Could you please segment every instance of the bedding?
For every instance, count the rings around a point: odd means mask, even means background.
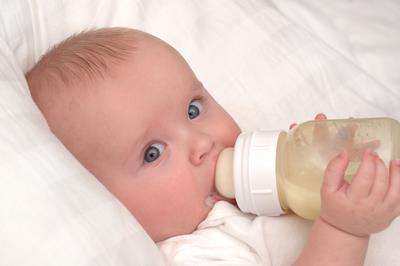
[[[237,208],[226,202],[218,202],[208,216],[193,234],[174,237],[157,244],[165,255],[169,265],[262,265],[266,266],[273,265],[290,265],[299,255],[306,240],[312,223],[293,214],[277,217],[258,217],[240,212]],[[370,266],[391,265],[399,265],[399,259],[398,253],[400,242],[398,236],[400,232],[400,219],[396,219],[387,230],[371,237],[366,260],[364,265]]]
[[[375,1],[353,1],[350,4],[348,1],[282,0],[273,0],[275,6],[293,22],[298,24],[316,35],[327,44],[336,49],[384,85],[392,90],[396,90],[400,82],[400,78],[398,72],[400,61],[400,53],[398,48],[400,45],[400,25],[399,2],[395,0]]]
[[[247,263],[251,265],[286,265],[296,255],[307,234],[309,223],[294,216],[269,218],[244,215],[227,203],[219,203],[194,234],[176,237],[158,244],[162,255],[137,222],[113,196],[71,156],[49,130],[42,116],[32,101],[23,75],[48,48],[71,34],[88,28],[112,26],[129,26],[149,32],[165,40],[182,53],[209,91],[232,115],[244,131],[259,127],[281,129],[296,121],[308,120],[318,112],[325,112],[329,117],[368,116],[388,116],[400,119],[397,106],[400,101],[399,83],[400,53],[398,48],[400,33],[399,21],[400,5],[395,1],[329,1],[331,7],[325,10],[319,1],[214,0],[192,1],[181,0],[165,1],[152,0],[116,1],[109,0],[53,1],[30,0],[26,1],[2,1],[0,8],[0,245],[0,265],[162,265],[164,260],[166,264],[193,265],[193,259],[200,265],[230,265]],[[400,232],[398,219],[388,230],[372,238],[366,265],[400,265],[397,236]],[[369,27],[359,26],[356,21],[364,21]]]

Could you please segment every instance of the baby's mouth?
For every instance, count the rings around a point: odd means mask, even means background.
[[[217,162],[219,155],[222,150],[220,150],[216,155],[213,161],[214,161],[213,173],[214,175],[213,181],[213,185],[210,192],[209,193],[206,198],[205,201],[206,206],[210,207],[211,209],[215,204],[216,202],[221,201],[226,201],[232,204],[236,205],[236,200],[227,198],[221,195],[216,191],[215,184],[215,173]]]
[[[226,201],[232,204],[236,205],[236,200],[234,199],[225,198],[225,197],[221,195],[214,191],[210,192],[205,200],[206,207],[207,206],[212,208],[215,204],[216,202],[221,201]]]

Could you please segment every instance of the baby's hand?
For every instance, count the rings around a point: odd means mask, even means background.
[[[331,160],[327,167],[321,191],[321,219],[332,226],[350,234],[360,237],[366,237],[373,233],[381,231],[388,227],[395,218],[400,215],[400,160],[391,161],[389,174],[383,161],[371,149],[367,149],[364,153],[360,167],[350,183],[344,180],[344,174],[349,162],[349,156],[345,150],[338,156]]]
[[[316,115],[314,119],[317,120],[326,120],[327,118],[325,114],[321,113],[320,113]],[[289,129],[292,129],[297,126],[297,123],[292,123],[289,127]]]

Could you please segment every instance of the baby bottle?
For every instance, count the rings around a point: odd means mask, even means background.
[[[260,130],[241,134],[236,141],[234,148],[228,148],[222,151],[218,160],[216,170],[216,188],[219,193],[228,198],[235,198],[240,209],[244,212],[260,215],[278,216],[291,210],[296,214],[304,218],[313,220],[318,217],[320,208],[320,191],[325,169],[329,161],[344,150],[348,153],[350,161],[344,177],[349,182],[357,170],[365,150],[369,148],[377,153],[388,166],[390,160],[400,158],[400,123],[394,119],[386,118],[368,118],[354,119],[349,119],[316,120],[302,123],[288,132]]]

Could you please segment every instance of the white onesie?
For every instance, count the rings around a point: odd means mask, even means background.
[[[312,223],[294,215],[286,215],[278,217],[257,217],[252,215],[244,214],[234,206],[226,202],[221,201],[216,203],[206,219],[199,225],[197,230],[191,234],[178,236],[170,238],[157,244],[165,258],[167,265],[186,265],[190,266],[203,265],[211,266],[216,265],[264,265],[281,266],[290,265],[298,257],[307,238]],[[365,265],[370,266],[387,266],[400,265],[400,236],[400,219],[396,219],[388,229],[371,237]]]

